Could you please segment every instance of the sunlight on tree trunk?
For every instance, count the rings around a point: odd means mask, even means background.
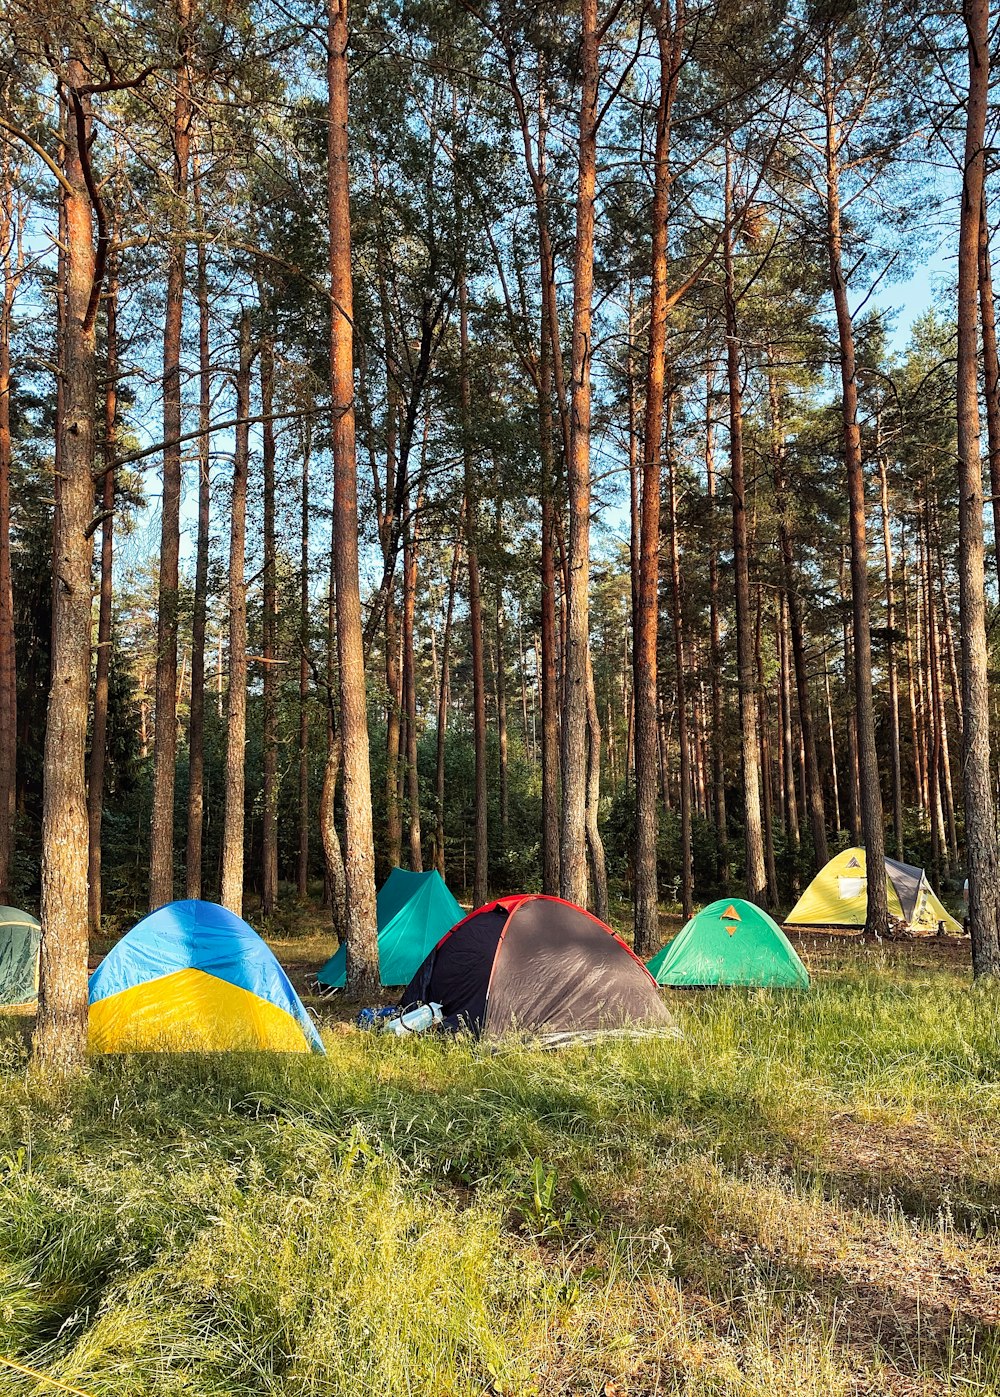
[[[351,995],[376,996],[380,982],[377,940],[370,760],[359,576],[357,476],[353,370],[353,319],[348,122],[348,43],[347,0],[330,0],[328,41],[329,159],[328,188],[332,306],[331,323],[331,389],[336,597],[340,700],[340,726],[344,775],[347,986]]]

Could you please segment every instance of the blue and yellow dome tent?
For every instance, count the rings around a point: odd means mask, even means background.
[[[380,979],[384,986],[407,985],[429,953],[449,930],[467,916],[437,870],[415,872],[395,867],[377,894],[377,918]],[[342,945],[317,973],[317,980],[323,987],[342,988],[346,983],[346,948]]]
[[[109,1053],[137,1051],[198,1052],[241,1051],[324,1052],[318,1032],[273,953],[249,925],[223,907],[194,899],[170,903],[147,916],[117,943],[89,978],[89,1047],[92,1052]]]

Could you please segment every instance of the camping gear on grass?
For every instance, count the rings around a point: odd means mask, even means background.
[[[424,959],[447,931],[464,917],[465,913],[436,870],[423,873],[407,871],[397,867],[393,869],[377,896],[377,916],[380,980],[383,985],[403,985],[409,982]],[[316,980],[324,988],[343,988],[346,982],[346,947],[342,945],[317,973]]]
[[[866,855],[864,848],[850,848],[832,858],[810,883],[787,918],[786,925],[802,926],[864,927],[867,910],[867,878]],[[942,923],[946,931],[961,934],[962,928],[943,906],[931,887],[923,869],[885,858],[889,914],[901,923],[906,930],[934,933]]]
[[[443,1022],[442,1005],[433,1003],[423,1004],[387,1019],[382,1022],[382,1032],[403,1036],[424,1033],[433,1026],[441,1026]]]
[[[466,1027],[477,1035],[494,1038],[513,1030],[542,1037],[561,1035],[562,1042],[599,1031],[641,1027],[655,1031],[678,1032],[647,968],[608,926],[581,908],[554,897],[521,894],[486,904],[451,929],[425,960],[399,1000],[403,1009],[431,1002],[441,1003],[446,1028]]]
[[[680,933],[648,962],[648,968],[660,985],[691,986],[737,985],[782,988],[808,988],[809,976],[800,959],[781,929],[766,912],[753,904],[740,899],[721,899],[708,905],[688,921]]]
[[[95,1052],[164,1051],[243,1051],[324,1052],[317,1030],[271,950],[248,924],[223,907],[195,899],[167,904],[143,919],[113,948],[89,978],[89,1049]]]
[[[0,910],[0,1005],[9,1006],[29,1003],[37,998],[40,936],[41,930],[39,922],[29,914],[4,905]]]

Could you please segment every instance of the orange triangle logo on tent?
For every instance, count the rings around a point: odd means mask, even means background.
[[[732,904],[722,913],[722,920],[732,920],[738,922],[742,921],[734,906]]]

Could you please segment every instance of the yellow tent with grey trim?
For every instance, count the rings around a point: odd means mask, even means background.
[[[786,926],[864,927],[867,913],[867,865],[865,849],[854,847],[835,855],[814,878],[786,919]],[[962,928],[945,908],[931,886],[923,869],[886,858],[885,865],[889,913],[911,931],[933,933],[943,930],[961,934]]]

